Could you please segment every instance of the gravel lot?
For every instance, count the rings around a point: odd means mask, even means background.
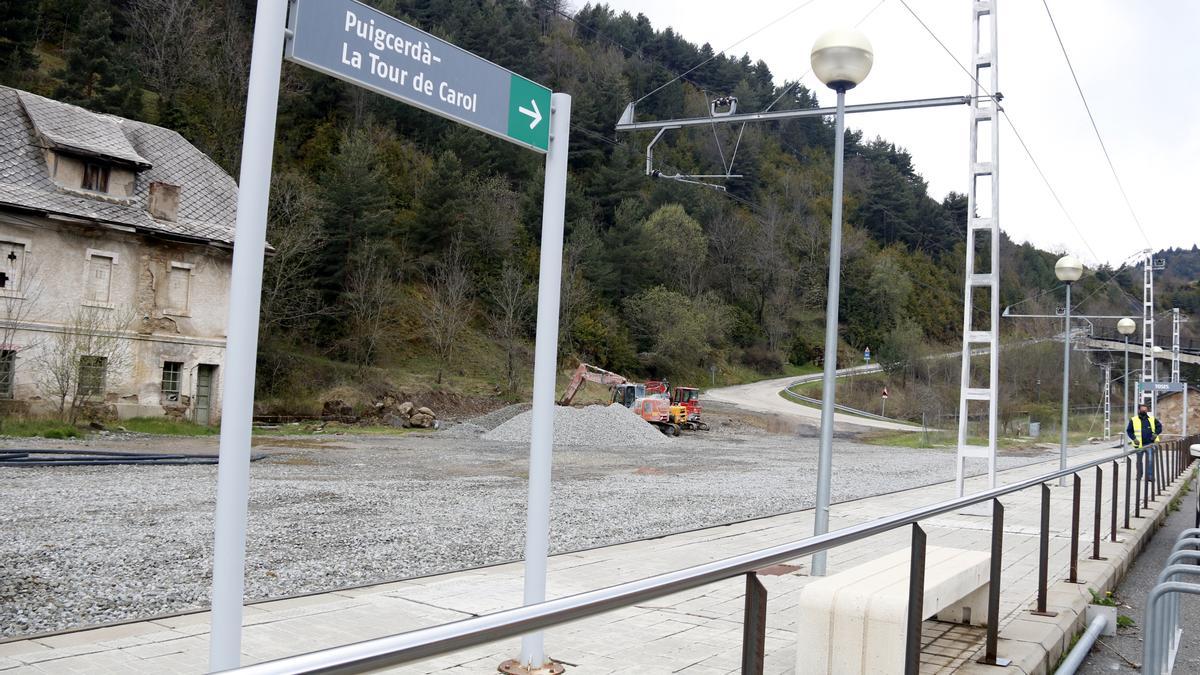
[[[256,599],[448,571],[520,558],[523,546],[527,444],[490,442],[478,437],[435,432],[392,437],[353,436],[256,439],[256,450],[272,454],[252,467],[246,591]],[[0,635],[11,636],[186,610],[208,604],[216,466],[5,468],[0,479]],[[771,433],[735,423],[708,434],[692,434],[649,447],[564,447],[556,450],[552,507],[552,548],[557,553],[810,507],[815,486],[816,438]],[[835,446],[833,500],[842,501],[953,478],[953,451],[880,448],[839,438]],[[95,448],[216,451],[216,438],[193,439],[108,437],[90,442]],[[1046,453],[1001,458],[1001,469],[1047,458]],[[0,446],[29,447],[31,443],[0,440]]]

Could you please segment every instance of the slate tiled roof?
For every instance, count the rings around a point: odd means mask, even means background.
[[[0,205],[127,226],[140,231],[209,242],[232,243],[236,215],[237,187],[235,181],[211,160],[174,131],[135,121],[99,114],[0,85]],[[115,158],[122,162],[147,167],[137,172],[133,196],[127,200],[106,200],[63,189],[50,179],[41,147],[47,142],[64,152]],[[146,207],[151,182],[162,182],[180,186],[179,215],[174,223],[150,217]]]
[[[121,131],[119,119],[111,116],[95,114],[79,107],[65,104],[22,91],[17,91],[19,101],[33,125],[35,131],[50,147],[85,155],[113,159],[143,168],[150,168],[151,164],[136,152],[128,139]]]

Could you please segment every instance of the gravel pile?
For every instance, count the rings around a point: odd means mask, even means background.
[[[520,403],[507,406],[483,415],[467,420],[469,423],[486,431],[490,431],[496,428],[502,424],[523,413],[529,411],[532,406],[528,403]]]
[[[656,428],[622,406],[616,405],[593,405],[579,408],[555,406],[554,441],[556,446],[583,445],[606,447],[629,445],[641,446],[667,444],[671,441]],[[532,410],[516,416],[482,436],[485,440],[505,442],[527,442],[530,437]]]

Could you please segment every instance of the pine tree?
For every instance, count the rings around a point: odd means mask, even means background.
[[[24,71],[34,68],[38,65],[38,59],[33,50],[35,46],[37,3],[26,0],[0,0],[0,76],[6,79],[13,78]]]
[[[55,92],[55,98],[87,107],[97,107],[109,87],[114,84],[112,56],[115,48],[112,38],[112,16],[106,4],[98,0],[88,4],[80,19],[78,32],[65,54],[66,67],[59,73],[62,83]]]

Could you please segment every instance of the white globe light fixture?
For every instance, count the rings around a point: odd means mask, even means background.
[[[1119,333],[1126,336],[1134,333],[1136,329],[1136,323],[1130,318],[1123,318],[1118,322],[1117,327]]]
[[[1071,289],[1072,283],[1080,279],[1083,272],[1083,265],[1079,260],[1070,255],[1065,255],[1056,262],[1055,273],[1057,279],[1066,283],[1066,299],[1065,316],[1062,399],[1060,447],[1060,469],[1066,470],[1067,465],[1068,421],[1069,399],[1069,375],[1071,339]],[[1059,479],[1059,486],[1066,486],[1065,476]]]
[[[873,52],[871,44],[864,34],[854,29],[841,28],[828,31],[817,38],[813,45],[810,56],[813,73],[827,86],[838,91],[844,91],[853,88],[862,82],[870,72],[873,64]]]
[[[1056,276],[1059,280],[1069,284],[1080,279],[1083,272],[1083,265],[1079,260],[1069,255],[1065,255],[1056,262],[1055,269]]]
[[[831,231],[825,326],[824,364],[819,454],[818,458],[814,534],[820,535],[828,532],[829,510],[831,491],[833,416],[835,397],[842,232],[845,92],[861,83],[870,71],[873,63],[873,53],[870,43],[862,33],[852,29],[835,29],[822,34],[813,45],[810,56],[813,71],[822,82],[836,91],[835,140],[831,219]],[[811,576],[824,576],[826,569],[826,553],[821,551],[813,555],[810,571]]]

